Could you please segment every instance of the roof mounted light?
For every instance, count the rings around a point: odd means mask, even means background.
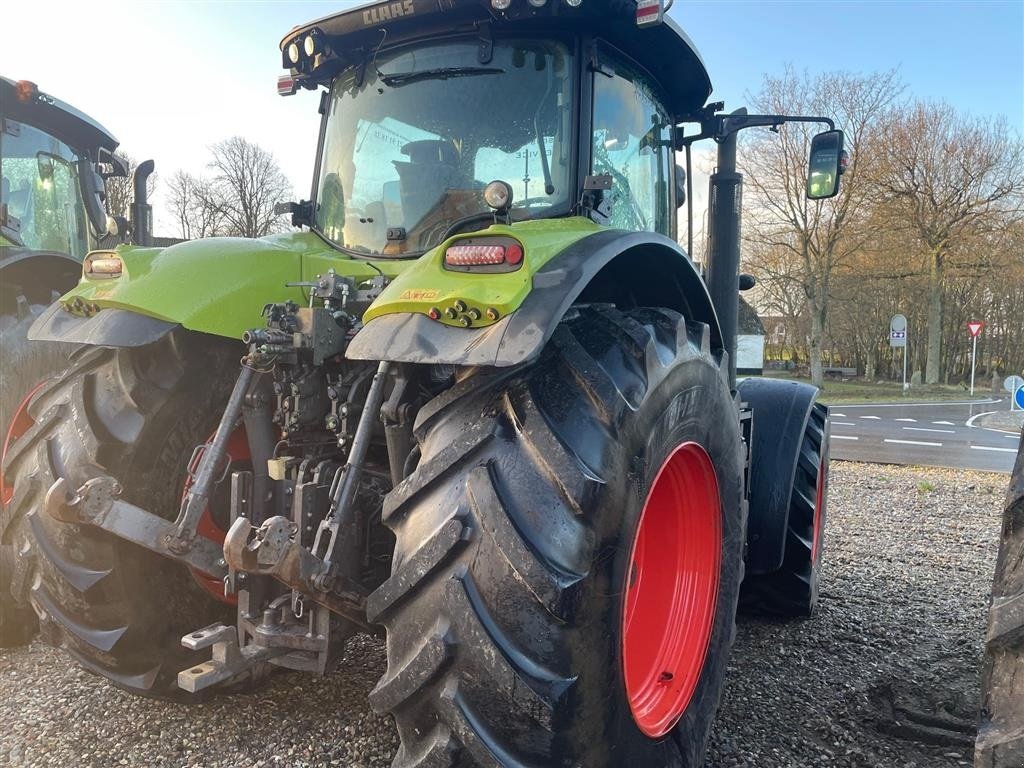
[[[511,4],[511,0],[491,0],[491,5],[493,9],[500,11],[504,11],[509,8]]]
[[[287,47],[287,55],[288,59],[292,65],[297,65],[300,57],[300,48],[297,40],[293,40]]]
[[[582,0],[565,0],[566,5],[570,7],[576,8],[582,6]]]
[[[529,5],[537,9],[541,8],[545,6],[548,0],[528,0]]]

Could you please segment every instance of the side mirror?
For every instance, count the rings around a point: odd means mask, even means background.
[[[686,172],[684,168],[677,164],[675,167],[675,181],[676,203],[677,208],[682,207],[686,201]]]
[[[45,182],[52,182],[55,172],[55,167],[53,155],[45,152],[38,152],[36,155],[38,176],[41,181]]]
[[[94,163],[88,155],[84,154],[78,159],[78,170],[79,182],[86,213],[93,232],[96,237],[101,237],[107,233],[108,224],[105,203],[106,194],[103,179],[97,171]]]
[[[97,153],[96,169],[104,179],[115,177],[128,177],[130,170],[129,164],[126,159],[118,155],[103,147],[100,147]]]
[[[846,154],[843,148],[844,134],[839,130],[832,130],[815,135],[811,143],[806,191],[806,195],[809,199],[816,200],[831,198],[838,194],[840,187],[840,176],[846,168]]]

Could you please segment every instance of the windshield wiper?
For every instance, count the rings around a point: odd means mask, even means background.
[[[493,67],[446,67],[424,70],[390,74],[380,73],[380,80],[389,87],[399,87],[406,84],[418,81],[438,79],[442,80],[450,78],[483,75],[503,74],[505,70]]]

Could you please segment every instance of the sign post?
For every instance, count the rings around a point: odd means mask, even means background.
[[[972,338],[972,353],[971,374],[970,395],[974,396],[975,363],[976,359],[977,340],[984,326],[984,321],[967,321],[967,328]]]
[[[890,325],[890,345],[892,348],[903,347],[903,391],[906,392],[907,388],[906,372],[907,368],[907,320],[905,316],[901,314],[896,314],[891,318]]]

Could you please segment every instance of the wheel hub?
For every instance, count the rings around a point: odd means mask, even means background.
[[[625,684],[633,716],[640,730],[654,739],[667,734],[688,708],[703,669],[715,621],[720,574],[722,539],[721,508],[715,469],[706,451],[698,443],[686,442],[676,448],[659,469],[642,510],[626,576],[622,640],[622,655]]]

